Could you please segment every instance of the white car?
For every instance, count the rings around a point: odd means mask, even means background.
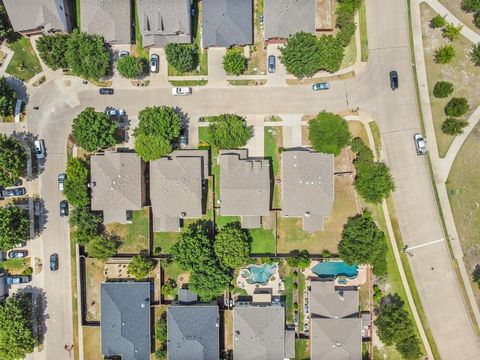
[[[45,158],[45,150],[44,141],[42,140],[35,140],[34,144],[35,154],[36,158],[40,160]]]
[[[191,95],[192,93],[192,88],[190,87],[177,87],[172,89],[172,95],[177,96],[184,96]]]
[[[426,143],[423,137],[420,133],[416,133],[415,135],[414,133],[414,138],[417,155],[425,155],[427,151],[426,144]]]

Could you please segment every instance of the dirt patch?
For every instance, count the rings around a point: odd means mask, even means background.
[[[270,211],[269,216],[263,216],[262,219],[262,228],[270,230],[272,230],[275,228],[276,220],[276,212],[274,211]]]
[[[87,312],[86,317],[88,321],[100,321],[100,285],[104,280],[104,271],[105,261],[97,259],[88,259],[86,262],[86,304]]]
[[[365,127],[362,122],[358,121],[348,121],[348,124],[350,132],[353,138],[357,137],[361,138],[364,143],[368,146],[369,146],[369,141],[367,133]]]
[[[348,172],[354,172],[355,168],[352,162],[354,157],[354,155],[352,151],[348,148],[344,148],[340,154],[340,155],[335,157],[334,160],[334,172],[336,173],[343,172],[341,173]]]
[[[309,126],[307,125],[302,125],[301,129],[302,137],[302,146],[310,147],[311,145],[309,138]]]

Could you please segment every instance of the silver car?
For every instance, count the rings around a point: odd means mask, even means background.
[[[159,71],[159,56],[156,54],[152,54],[150,58],[150,72],[154,73],[158,73]]]
[[[417,155],[425,155],[427,151],[426,144],[426,143],[421,133],[415,133],[414,136],[415,145],[416,149]]]

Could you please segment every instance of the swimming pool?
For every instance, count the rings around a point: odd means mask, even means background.
[[[329,278],[335,278],[339,276],[345,276],[349,278],[355,278],[358,274],[358,265],[349,265],[342,261],[328,261],[326,262],[321,262],[317,264],[312,268],[312,272],[313,272],[320,277]]]
[[[241,270],[241,276],[245,278],[248,284],[257,284],[266,285],[270,279],[277,269],[277,263],[266,263],[262,265],[250,265],[245,269]]]

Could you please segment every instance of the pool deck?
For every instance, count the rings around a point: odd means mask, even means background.
[[[347,279],[347,282],[344,284],[340,284],[337,277],[335,280],[335,286],[359,286],[365,284],[367,279],[367,265],[358,265],[358,275],[353,279]],[[313,279],[319,276],[312,272],[312,268],[320,262],[315,260],[311,262],[310,267],[302,271],[303,275],[307,278],[311,278]]]
[[[236,282],[238,287],[244,289],[250,296],[254,294],[255,290],[260,289],[272,289],[272,295],[275,296],[283,295],[285,288],[283,280],[280,277],[278,269],[278,265],[275,271],[266,285],[258,284],[249,284],[246,279],[242,277],[241,272],[243,271],[240,271],[237,277]]]

